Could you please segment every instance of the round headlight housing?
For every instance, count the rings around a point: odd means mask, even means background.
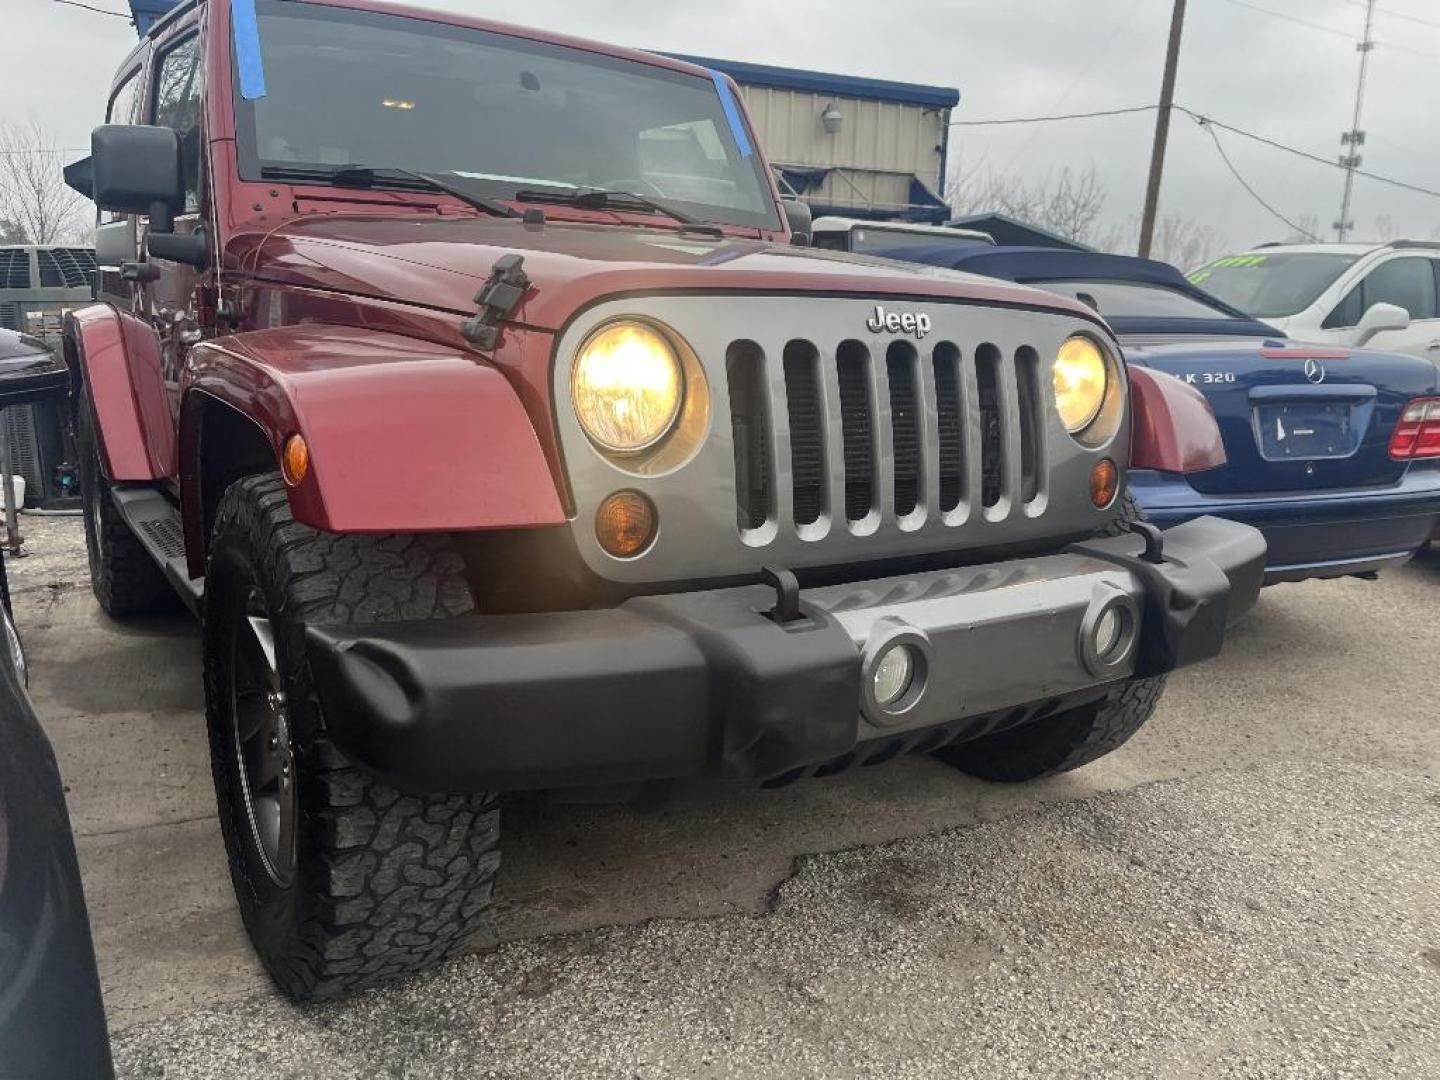
[[[624,320],[606,324],[589,336],[577,352],[572,369],[571,394],[576,416],[586,435],[602,449],[619,454],[637,453],[655,445],[671,431],[679,416],[684,396],[684,383],[681,365],[674,348],[660,331],[642,321]]]
[[[1104,405],[1109,387],[1110,366],[1102,349],[1093,339],[1083,335],[1069,337],[1059,348],[1053,367],[1053,383],[1056,408],[1067,431],[1073,435],[1082,432],[1093,423]]]

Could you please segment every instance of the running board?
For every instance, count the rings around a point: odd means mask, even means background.
[[[160,568],[192,613],[199,617],[205,580],[189,578],[184,543],[181,512],[159,490],[148,487],[115,487],[110,490],[114,506],[150,556]]]

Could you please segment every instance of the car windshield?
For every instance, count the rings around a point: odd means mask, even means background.
[[[1140,318],[1229,319],[1230,313],[1168,286],[1126,282],[1073,280],[1035,283],[1038,287],[1086,302],[1107,317]]]
[[[1279,318],[1294,315],[1308,307],[1358,257],[1352,254],[1315,252],[1256,252],[1221,258],[1191,273],[1189,279],[1223,301],[1257,318]]]
[[[770,188],[730,93],[709,78],[571,48],[422,19],[275,0],[260,0],[257,9],[265,94],[253,101],[242,98],[235,74],[237,137],[242,178],[254,180],[286,170],[327,169],[350,164],[434,174],[493,197],[513,198],[518,191],[576,192],[591,189],[631,192],[663,200],[694,218],[725,224],[778,230],[780,223]]]

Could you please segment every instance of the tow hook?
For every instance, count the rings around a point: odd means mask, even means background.
[[[518,305],[531,283],[523,268],[524,256],[512,253],[501,257],[493,265],[491,274],[473,299],[480,309],[476,315],[464,321],[461,326],[461,334],[479,349],[492,350],[498,341],[501,323]]]
[[[1145,544],[1145,548],[1140,558],[1149,563],[1158,565],[1164,563],[1163,542],[1163,532],[1155,525],[1146,521],[1131,521],[1125,523],[1129,531],[1141,536]]]
[[[767,566],[761,569],[760,574],[762,581],[776,590],[777,601],[774,607],[764,614],[773,621],[780,625],[796,622],[803,618],[800,608],[800,588],[795,574],[787,569]]]

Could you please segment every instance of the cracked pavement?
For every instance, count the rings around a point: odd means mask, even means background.
[[[859,1076],[1068,1075],[1399,1076],[1440,1074],[1440,919],[1432,883],[1440,824],[1436,594],[1440,555],[1367,582],[1320,582],[1270,589],[1216,662],[1175,676],[1156,718],[1121,752],[1077,773],[1021,788],[979,784],[923,758],[775,791],[712,789],[668,809],[567,805],[531,795],[506,802],[494,951],[397,987],[319,1009],[297,1010],[276,1000],[249,949],[231,898],[213,813],[194,626],[182,617],[120,627],[102,617],[89,593],[78,519],[24,519],[34,556],[11,565],[18,620],[31,657],[33,697],[54,743],[67,784],[118,1062],[124,1076]]]

